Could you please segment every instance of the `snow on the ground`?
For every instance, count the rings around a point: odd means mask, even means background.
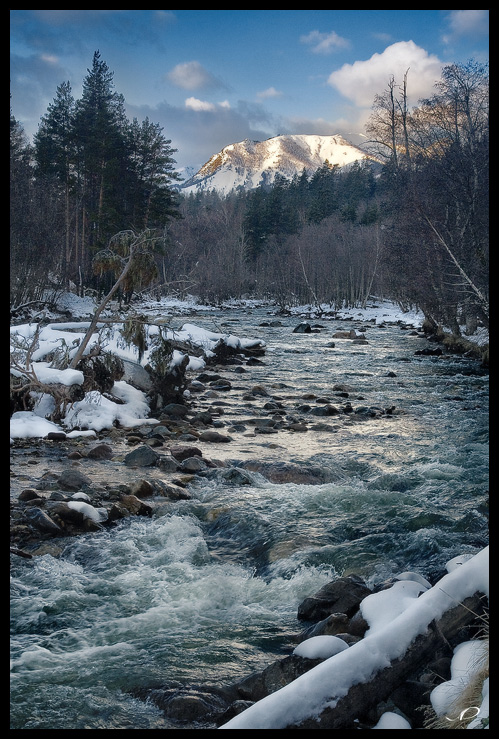
[[[11,438],[44,437],[49,431],[62,430],[77,433],[78,429],[100,431],[111,426],[118,421],[122,426],[129,427],[155,422],[149,417],[145,394],[122,382],[114,384],[113,393],[124,400],[124,404],[116,404],[95,391],[86,394],[84,400],[73,404],[59,426],[48,421],[53,410],[53,400],[46,394],[39,395],[34,412],[15,412],[11,419]],[[83,383],[83,374],[76,370],[60,369],[56,366],[64,355],[70,358],[74,355],[90,323],[88,319],[95,309],[95,301],[89,297],[81,298],[71,293],[65,293],[59,299],[58,310],[69,312],[73,318],[82,317],[81,321],[69,320],[63,323],[54,316],[54,321],[44,326],[35,321],[11,327],[11,337],[28,345],[38,330],[38,346],[32,354],[31,368],[39,380],[46,384],[60,383],[66,386]],[[174,338],[202,349],[205,357],[209,357],[218,341],[222,339],[231,347],[245,349],[265,344],[262,340],[209,331],[192,323],[185,323],[179,330],[173,330],[162,324],[161,329],[165,338]],[[418,310],[403,310],[394,303],[373,299],[366,308],[344,309],[335,312],[335,317],[341,320],[351,319],[374,322],[378,324],[403,322],[416,328],[421,327],[425,316]],[[159,300],[143,300],[140,305],[141,314],[150,315],[153,322],[160,317],[214,310],[208,306],[201,306],[194,297],[184,301],[174,298],[163,298]],[[139,363],[137,350],[132,346],[126,346],[116,324],[108,325],[103,335],[103,348],[126,360]],[[201,371],[206,363],[203,357],[189,356],[188,370]],[[291,314],[312,316],[317,309],[312,306],[299,306],[291,309]],[[258,301],[227,301],[223,307],[253,307],[262,303]],[[149,343],[160,330],[160,325],[152,323],[147,327]],[[185,355],[176,349],[173,354],[172,365],[180,363]],[[144,366],[149,360],[150,348],[139,361]],[[10,369],[13,375],[23,374],[22,368]],[[485,331],[479,337],[483,343],[489,339]],[[331,313],[330,307],[323,305],[320,310]],[[95,342],[90,341],[85,353],[89,352]],[[44,311],[45,319],[50,318],[49,311]],[[15,347],[11,346],[11,352],[15,352]],[[131,388],[125,394],[125,387]]]
[[[149,416],[149,408],[145,393],[120,380],[113,385],[112,394],[123,402],[117,404],[97,391],[86,392],[84,399],[70,405],[60,425],[48,420],[54,409],[54,399],[47,393],[38,394],[34,411],[15,412],[10,419],[10,438],[42,438],[54,431],[72,431],[74,436],[79,429],[99,431],[112,427],[115,422],[126,428],[157,422]],[[16,367],[11,367],[11,373],[18,376],[25,375],[24,359],[26,348],[36,338],[37,344],[31,355],[30,371],[43,384],[82,385],[83,373],[77,370],[56,368],[62,357],[72,359],[91,321],[71,321],[63,322],[55,320],[47,325],[39,325],[36,321],[11,327],[11,354],[19,357]],[[143,365],[149,362],[155,335],[162,331],[164,338],[177,340],[203,350],[203,356],[189,356],[187,370],[198,371],[206,366],[206,358],[212,356],[217,343],[221,340],[234,349],[246,349],[266,345],[263,340],[210,331],[188,322],[177,330],[151,323],[147,328],[147,340],[149,347],[140,360],[136,347],[126,345],[119,330],[120,324],[99,324],[99,329],[103,328],[102,348],[124,359]],[[141,304],[141,313],[150,312],[153,316],[179,313],[201,309],[195,301],[181,302],[174,299]],[[87,317],[96,308],[92,300],[67,294],[61,298],[60,309],[70,311],[72,316]],[[186,355],[174,349],[171,366],[179,364]],[[97,332],[94,340],[89,342],[85,354],[89,353],[97,341]]]

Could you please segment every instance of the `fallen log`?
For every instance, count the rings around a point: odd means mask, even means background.
[[[287,725],[286,729],[326,729],[355,728],[354,720],[367,717],[370,710],[388,698],[400,684],[418,671],[439,651],[444,649],[448,655],[452,655],[451,643],[458,633],[478,618],[484,611],[483,596],[476,593],[455,607],[445,612],[439,620],[430,622],[427,632],[416,637],[413,642],[402,657],[393,661],[389,666],[376,673],[366,682],[352,685],[345,696],[339,699],[334,707],[326,707],[317,718],[310,718],[296,725]]]
[[[488,546],[476,555],[456,566],[439,581],[416,597],[394,618],[389,618],[384,626],[380,625],[348,648],[336,653],[290,683],[261,699],[222,725],[220,729],[248,728],[257,729],[360,729],[359,721],[371,722],[374,711],[388,699],[395,690],[409,679],[418,680],[422,670],[440,654],[452,657],[453,647],[472,638],[472,631],[479,623],[486,608],[489,588]]]

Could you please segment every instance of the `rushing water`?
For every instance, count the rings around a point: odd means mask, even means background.
[[[281,432],[271,435],[231,432],[235,441],[212,453],[233,468],[248,460],[289,461],[318,468],[327,475],[327,484],[273,484],[255,472],[233,477],[216,470],[191,486],[192,498],[173,504],[153,518],[128,518],[111,529],[70,540],[59,559],[46,554],[29,560],[14,557],[11,564],[11,702],[11,729],[152,729],[172,727],[155,705],[136,697],[140,689],[168,683],[231,683],[289,653],[291,636],[303,628],[296,616],[298,603],[338,575],[356,572],[371,583],[410,568],[430,579],[440,572],[447,560],[463,552],[475,553],[487,544],[486,502],[488,485],[488,377],[475,362],[460,356],[442,358],[413,355],[428,343],[395,326],[367,328],[367,346],[339,340],[331,347],[332,334],[351,325],[336,321],[322,321],[320,334],[292,334],[297,319],[283,319],[280,327],[259,327],[267,312],[254,310],[190,317],[191,321],[215,330],[217,325],[236,335],[262,338],[268,343],[264,363],[247,369],[245,383],[264,385],[287,409],[300,407],[305,393],[334,398],[334,383],[350,384],[352,406],[396,407],[402,414],[359,422],[317,418],[329,425],[302,433]],[[226,398],[225,426],[256,413],[254,403],[238,409]]]

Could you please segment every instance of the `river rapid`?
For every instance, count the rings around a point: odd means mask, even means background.
[[[338,576],[356,572],[370,585],[409,569],[432,581],[442,574],[446,561],[461,553],[474,554],[487,545],[488,441],[488,375],[476,361],[462,356],[415,356],[429,341],[402,326],[320,318],[316,333],[292,333],[300,318],[269,315],[268,308],[205,312],[179,320],[244,337],[262,338],[268,345],[261,364],[246,365],[244,375],[230,366],[218,370],[232,382],[233,390],[217,399],[202,394],[194,399],[200,410],[219,404],[223,430],[233,441],[203,448],[203,454],[227,465],[195,479],[188,488],[192,498],[172,503],[151,517],[125,518],[112,528],[68,540],[60,557],[11,558],[11,729],[116,729],[209,728],[202,725],[176,727],[154,703],[141,699],[141,692],[158,685],[221,684],[234,682],[293,651],[292,636],[304,628],[297,618],[298,603]],[[246,420],[264,411],[264,403],[270,401],[302,418],[319,399],[393,411],[373,419],[354,412],[337,417],[308,417],[308,431],[257,433]],[[292,463],[321,471],[326,482],[318,484],[272,483],[261,473],[244,469],[244,476],[220,474],[251,461]],[[364,330],[367,345],[332,337],[335,331]],[[248,401],[247,390],[256,385],[264,387],[270,396]],[[116,464],[116,475],[133,476],[132,471]]]

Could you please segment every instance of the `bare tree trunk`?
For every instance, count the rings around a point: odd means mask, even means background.
[[[306,285],[313,299],[315,306],[319,308],[319,301],[316,293],[310,283],[308,278],[302,256],[300,244],[298,244],[298,253],[303,275]]]
[[[389,113],[390,117],[391,143],[391,147],[394,163],[395,169],[399,168],[398,167],[397,143],[396,136],[396,122],[395,105],[394,90],[395,82],[393,76],[389,83],[389,91],[390,109]]]
[[[473,293],[477,298],[484,313],[487,317],[489,312],[488,300],[479,288],[474,283],[459,263],[446,241],[426,214],[423,214],[423,217],[435,235],[438,241],[443,247],[458,270],[463,279]]]
[[[96,328],[100,315],[117,290],[124,280],[132,266],[134,253],[132,245],[130,255],[119,277],[111,289],[101,302],[96,310],[91,322],[79,347],[68,368],[74,369],[80,361],[89,342]]]

